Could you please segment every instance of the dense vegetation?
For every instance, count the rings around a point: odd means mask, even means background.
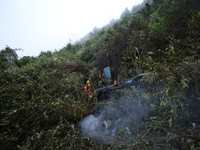
[[[0,119],[0,149],[117,149],[200,149],[200,38],[200,0],[145,0],[142,4],[134,7],[131,11],[125,8],[119,20],[113,20],[102,29],[94,28],[92,32],[87,35],[80,41],[74,44],[70,43],[58,51],[54,52],[49,51],[40,53],[39,57],[31,57],[27,56],[19,59],[16,52],[19,49],[13,49],[8,46],[3,50],[0,51],[0,106],[1,110]],[[94,97],[92,100],[82,92],[84,82],[88,79],[98,82],[104,78],[102,74],[103,67],[110,66],[113,80],[124,81],[144,72],[149,72],[142,80],[143,88],[128,88],[121,91],[121,96],[129,99],[131,108],[142,112],[142,105],[144,104],[150,109],[145,114],[139,126],[140,130],[137,135],[130,135],[126,142],[120,145],[114,142],[108,146],[100,142],[94,142],[88,137],[82,137],[78,122],[91,113],[98,113],[100,104],[98,102],[104,100]],[[109,103],[117,103],[113,98],[107,101],[102,105],[106,108]]]

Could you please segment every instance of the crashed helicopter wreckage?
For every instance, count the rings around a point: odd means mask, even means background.
[[[139,84],[139,80],[143,78],[144,76],[148,74],[149,73],[143,73],[145,74],[140,74],[133,79],[134,80],[129,80],[124,82],[118,83],[117,81],[113,82],[115,83],[110,85],[104,86],[100,86],[102,87],[98,88],[93,92],[91,92],[91,86],[89,81],[89,79],[85,85],[84,83],[84,89],[83,93],[89,94],[87,95],[91,98],[93,98],[94,93],[95,93],[100,96],[104,96],[104,98],[107,98],[105,99],[112,97],[113,95],[112,96],[112,91],[119,90],[135,85],[134,86],[142,85],[141,84],[140,82]],[[104,73],[105,77],[109,84],[112,80],[110,70],[110,69],[111,68],[108,67],[104,68]]]
[[[147,73],[143,73],[145,74],[140,74],[137,76],[132,80],[127,81],[117,84],[115,83],[111,85],[105,86],[101,88],[96,89],[95,91],[99,94],[101,94],[108,91],[112,91],[114,90],[121,89],[135,85],[135,86],[140,84],[139,81],[139,80],[143,78]]]

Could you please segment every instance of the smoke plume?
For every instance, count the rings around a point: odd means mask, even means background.
[[[84,118],[79,124],[81,128],[82,134],[82,136],[86,136],[91,138],[94,141],[103,142],[106,144],[112,144],[117,142],[117,144],[128,142],[126,141],[130,139],[135,140],[131,137],[137,137],[137,135],[139,135],[141,127],[141,123],[142,121],[147,115],[149,108],[146,103],[146,101],[141,99],[131,98],[130,97],[126,98],[125,97],[120,99],[116,102],[108,105],[102,109],[100,110],[98,115],[94,115],[92,114]]]

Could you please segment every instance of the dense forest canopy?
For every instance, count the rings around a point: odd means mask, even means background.
[[[200,38],[200,0],[144,0],[142,4],[135,6],[130,10],[126,8],[122,13],[119,20],[112,19],[110,23],[101,28],[94,27],[91,32],[75,43],[68,42],[66,46],[59,50],[54,52],[49,51],[45,52],[42,51],[38,57],[34,57],[26,56],[19,59],[17,55],[16,51],[21,49],[14,49],[7,46],[0,53],[0,106],[1,110],[0,133],[0,149],[109,149],[200,149]],[[122,97],[128,105],[120,108],[125,114],[133,111],[136,115],[132,119],[137,122],[133,128],[129,127],[131,132],[126,137],[126,133],[119,132],[120,136],[107,145],[102,141],[96,141],[89,136],[83,137],[79,122],[88,115],[92,113],[97,115],[101,112],[102,108],[112,111],[110,105],[118,105]],[[92,100],[86,94],[82,93],[83,89],[83,84],[89,79],[91,82],[92,91],[95,88],[93,83],[98,83],[104,81],[103,68],[110,66],[113,81],[117,79],[118,83],[131,79],[141,73],[149,73],[141,79],[142,86],[131,88],[126,88],[120,91],[120,98],[113,97],[108,100],[100,99],[96,94]],[[138,122],[137,117],[140,118]]]

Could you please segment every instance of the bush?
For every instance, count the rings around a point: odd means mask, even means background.
[[[94,108],[94,104],[88,100],[87,96],[80,93],[83,89],[83,80],[84,76],[77,72],[82,68],[75,62],[73,62],[62,59],[52,60],[54,59],[40,59],[37,63],[28,65],[21,69],[15,68],[11,68],[1,72],[0,79],[1,88],[0,86],[1,112],[0,117],[1,115],[0,127],[1,125],[0,144],[2,149],[41,149],[45,148],[49,149],[53,148],[66,147],[67,150],[72,146],[77,147],[73,142],[74,138],[71,137],[76,136],[76,140],[79,141],[82,147],[81,142],[85,140],[78,135],[77,126],[71,126],[76,122],[86,115]]]

